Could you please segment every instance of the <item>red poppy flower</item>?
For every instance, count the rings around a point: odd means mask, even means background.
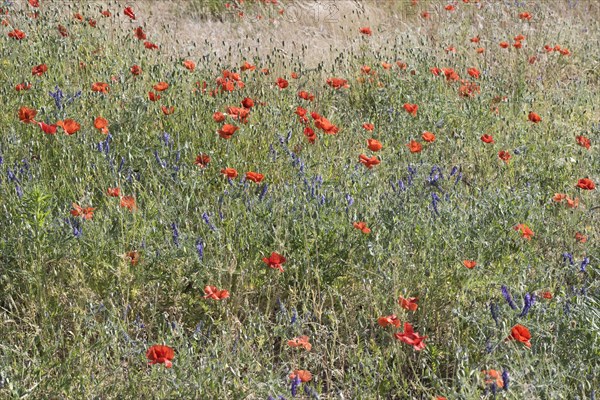
[[[480,76],[480,71],[475,68],[468,68],[468,70],[467,71],[470,76],[476,79],[478,79]]]
[[[416,311],[418,307],[418,298],[416,297],[404,298],[404,297],[400,295],[398,299],[398,304],[404,309],[411,311]]]
[[[511,157],[511,155],[508,151],[502,150],[498,152],[498,157],[503,161],[506,163],[508,163]]]
[[[26,36],[25,32],[22,31],[18,29],[14,29],[14,30],[8,33],[8,37],[17,40],[21,40],[25,38]]]
[[[262,68],[261,71],[263,74],[268,75],[270,74],[270,70],[267,68]]]
[[[372,31],[370,27],[363,27],[359,29],[360,33],[364,34],[365,35],[372,35]]]
[[[455,11],[455,9],[454,5],[450,4],[446,5],[444,8],[446,9],[444,10],[451,11]]]
[[[505,49],[509,47],[509,43],[504,41],[499,43],[500,47]]]
[[[39,0],[28,0],[28,2],[31,7],[38,8],[39,6]]]
[[[399,319],[396,315],[388,315],[390,316],[385,316],[379,317],[377,321],[380,326],[385,328],[386,327],[391,325],[397,328],[401,325],[401,321]]]
[[[196,63],[194,61],[190,60],[187,60],[183,61],[183,66],[187,69],[192,72],[194,71],[196,67]]]
[[[149,365],[160,364],[165,364],[165,368],[171,368],[172,364],[171,360],[173,360],[175,355],[174,351],[171,347],[163,345],[152,345],[147,351],[146,356],[149,361]]]
[[[485,143],[494,143],[494,140],[492,136],[488,134],[483,134],[480,139]]]
[[[576,137],[577,144],[587,149],[589,149],[591,146],[591,140],[588,138],[584,136],[581,135]]]
[[[411,324],[405,321],[404,326],[404,332],[400,333],[399,332],[394,334],[395,338],[405,343],[413,346],[416,351],[420,351],[424,349],[426,345],[425,345],[424,341],[428,336],[419,336],[419,334],[414,332],[413,328]]]
[[[441,69],[436,67],[431,67],[433,68],[430,68],[431,73],[435,76],[440,76],[438,75],[443,72],[442,71]]]
[[[147,39],[147,36],[142,27],[140,26],[141,27],[137,27],[134,31],[134,36],[139,40],[143,40]]]
[[[559,193],[555,193],[555,194],[552,199],[552,200],[556,202],[560,202],[565,199],[566,199],[567,195],[565,194]]]
[[[153,92],[148,92],[148,96],[150,101],[154,102],[160,100],[161,96]]]
[[[131,266],[135,266],[138,264],[140,257],[140,253],[137,251],[133,250],[133,251],[126,252],[124,256],[125,260],[128,260]]]
[[[571,54],[569,50],[570,49],[565,48],[561,48],[563,49],[559,50],[560,54],[566,56],[570,55]]]
[[[174,113],[175,109],[175,107],[173,106],[170,107],[162,106],[161,105],[161,109],[164,115],[170,115]]]
[[[526,225],[524,224],[519,224],[513,228],[515,230],[520,232],[522,237],[528,240],[532,240],[530,239],[534,236],[534,232]]]
[[[305,100],[312,101],[314,100],[315,96],[306,91],[302,91],[298,92],[298,97]]]
[[[382,148],[382,143],[375,139],[368,139],[367,141],[368,147],[370,150],[376,152],[381,150]]]
[[[577,208],[579,204],[579,198],[572,199],[568,197],[566,199],[567,204],[566,204],[568,208]]]
[[[141,67],[137,65],[133,65],[130,69],[130,72],[134,75],[136,76],[141,74],[142,72],[142,71]]]
[[[307,126],[304,130],[303,132],[309,143],[313,143],[316,141],[317,137],[315,131],[311,128]]]
[[[547,291],[543,291],[538,295],[541,297],[549,300],[553,298],[554,297],[552,293],[553,292]]]
[[[365,234],[367,234],[371,233],[371,229],[369,228],[368,227],[365,222],[354,222],[353,225],[354,228],[360,230]]]
[[[329,86],[335,89],[345,88],[349,88],[350,87],[347,80],[340,78],[328,78],[326,82]]]
[[[384,62],[383,60],[381,63],[381,65],[383,69],[387,70],[391,69],[392,65],[392,64]]]
[[[402,70],[406,70],[407,68],[407,63],[400,61],[396,61],[397,66]]]
[[[53,135],[55,134],[57,129],[57,125],[55,124],[50,125],[43,122],[37,122],[38,125],[42,130],[45,134],[49,134]]]
[[[531,345],[530,341],[531,337],[530,331],[524,326],[520,324],[516,324],[511,330],[511,332],[507,340],[515,340],[520,342],[524,344],[530,349]]]
[[[169,88],[169,84],[166,82],[160,82],[153,86],[153,89],[158,92],[164,91],[168,89]]]
[[[80,216],[85,220],[91,220],[93,217],[93,215],[95,208],[89,207],[83,208],[77,204],[76,203],[72,203],[73,208],[70,212],[70,214],[76,217]]]
[[[450,46],[445,49],[446,53],[456,53],[456,48],[454,46]]]
[[[373,166],[378,165],[380,164],[380,160],[375,156],[370,157],[370,158],[363,154],[359,155],[359,162],[366,166],[368,169],[372,169]]]
[[[83,22],[84,18],[80,13],[74,13],[73,16],[73,18],[79,21]]]
[[[135,199],[133,196],[122,196],[120,200],[120,207],[125,208],[132,212],[137,210],[137,207]]]
[[[301,347],[308,351],[312,350],[312,346],[309,342],[309,340],[308,336],[304,335],[287,341],[288,346],[292,347],[293,348]]]
[[[276,269],[282,272],[284,272],[282,265],[286,262],[286,258],[276,252],[272,252],[269,258],[263,257],[262,261],[267,264],[270,268]]]
[[[403,106],[403,107],[407,112],[413,116],[416,116],[417,114],[418,109],[418,105],[416,104],[405,103]]]
[[[243,65],[241,66],[241,70],[244,71],[254,71],[256,68],[256,66],[251,64],[246,61],[245,61]]]
[[[46,64],[42,64],[32,67],[32,75],[35,76],[42,76],[48,69],[48,68]]]
[[[485,48],[480,48],[482,47],[478,48],[477,47],[476,52],[479,54],[483,54],[485,52]]]
[[[522,48],[522,42],[518,41],[515,41],[515,44],[514,42],[513,47],[518,49]]]
[[[431,15],[428,11],[424,11],[421,13],[421,17],[424,19],[429,19]]]
[[[464,260],[463,263],[464,266],[469,269],[473,269],[477,264],[476,261],[472,260]]]
[[[88,24],[92,27],[96,27],[97,25],[97,21],[95,19],[89,18],[88,20]]]
[[[312,375],[309,371],[305,370],[294,370],[289,376],[290,380],[296,380],[296,378],[299,378],[301,382],[306,383],[304,382],[308,382],[312,379]]]
[[[94,127],[99,130],[104,134],[108,134],[108,120],[100,116],[95,118],[94,123]]]
[[[236,126],[229,124],[224,124],[221,129],[217,131],[220,137],[226,139],[230,139],[233,135],[239,128]]]
[[[587,178],[582,178],[584,179],[579,179],[577,184],[576,186],[581,189],[586,190],[594,190],[595,188],[595,184],[591,179]]]
[[[110,17],[112,15],[110,11],[108,10],[105,10],[101,11],[101,14],[105,17]]]
[[[205,296],[203,297],[204,299],[221,300],[228,298],[230,294],[228,290],[220,290],[215,286],[210,286],[206,285],[204,289]]]
[[[259,183],[264,179],[264,175],[262,174],[250,171],[251,172],[247,172],[245,176],[246,180],[253,181],[251,182]]]
[[[250,98],[247,97],[243,99],[241,103],[243,107],[247,109],[251,109],[255,105],[253,100]]]
[[[284,89],[288,87],[289,83],[286,79],[279,77],[276,82],[277,86],[281,89]]]
[[[422,145],[418,142],[414,140],[411,140],[406,146],[408,147],[411,153],[419,153],[421,150],[422,152]]]
[[[250,110],[246,108],[240,107],[228,107],[227,110],[227,114],[234,119],[237,119],[245,123],[246,122],[250,112]]]
[[[21,84],[17,84],[15,88],[16,91],[30,90],[32,86],[30,83],[19,83]]]
[[[534,122],[532,123],[537,123],[541,122],[542,119],[541,118],[539,115],[533,112],[529,112],[528,117],[529,121]]]
[[[198,154],[194,162],[194,164],[201,168],[206,168],[208,165],[211,159],[210,158],[207,154],[201,153],[199,154]]]
[[[26,107],[25,108],[24,106],[19,108],[18,112],[18,116],[21,122],[28,123],[32,123],[36,121],[34,119],[37,113],[37,110]]]
[[[135,14],[132,8],[133,7],[126,7],[124,10],[124,14],[130,18],[130,19],[135,20],[136,18]]]
[[[230,179],[235,179],[238,175],[238,171],[232,168],[225,168],[219,171]]]
[[[480,41],[480,40],[479,36],[477,36],[472,38],[471,37],[470,42],[475,43],[479,43]]]
[[[522,41],[526,39],[526,37],[524,35],[520,34],[514,37],[515,42],[516,41]]]
[[[105,94],[109,92],[109,86],[107,83],[99,82],[95,82],[94,84],[93,82],[91,89],[95,92],[105,93]]]
[[[57,27],[57,29],[59,33],[62,37],[68,37],[69,35],[67,28],[64,26],[59,24]]]
[[[422,139],[426,142],[430,143],[435,141],[436,138],[434,134],[430,132],[426,131],[422,133]]]
[[[492,369],[490,370],[482,370],[482,372],[485,376],[485,383],[486,385],[490,385],[495,384],[497,388],[498,387],[500,388],[504,387],[504,383],[501,374],[497,371]]]
[[[585,235],[580,232],[576,232],[575,236],[575,240],[581,243],[586,243],[588,239]]]
[[[374,125],[370,123],[363,123],[362,127],[366,130],[372,132],[374,129]]]
[[[330,122],[327,118],[321,116],[320,118],[316,119],[315,120],[315,127],[322,130],[325,134],[335,135],[339,132],[339,128],[335,125]]]
[[[159,46],[151,42],[147,41],[144,42],[144,48],[152,50],[159,49]]]
[[[527,20],[528,21],[532,19],[532,15],[528,12],[523,12],[519,14],[519,18],[523,20]]]
[[[113,188],[108,188],[107,191],[107,195],[110,197],[119,197],[121,192],[121,191],[119,187],[115,187]]]
[[[66,120],[61,120],[56,123],[56,125],[62,127],[66,135],[71,135],[75,133],[80,130],[80,126],[75,120],[71,119],[64,119]]]

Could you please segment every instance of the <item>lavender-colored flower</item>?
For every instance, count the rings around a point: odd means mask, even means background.
[[[259,201],[262,201],[266,195],[268,190],[268,185],[266,182],[262,187],[259,197]]]
[[[15,187],[16,193],[19,198],[22,198],[23,197],[23,193],[22,189],[20,185],[16,185]]]
[[[345,198],[347,202],[347,207],[349,207],[353,205],[354,201],[354,200],[350,194],[346,194]]]
[[[529,311],[535,300],[535,295],[527,293],[526,293],[524,297],[524,306],[522,311],[520,315],[518,316],[522,317],[525,317]]]
[[[172,231],[173,242],[177,248],[178,246],[179,248],[179,233],[177,225],[174,221],[171,225]]]
[[[297,393],[298,386],[300,385],[301,381],[299,377],[299,376],[296,375],[295,379],[292,380],[291,387],[291,393],[292,397],[295,397]]]
[[[297,313],[295,309],[293,309],[292,313],[292,317],[290,321],[291,324],[294,324],[297,320]]]
[[[441,200],[438,195],[434,192],[432,192],[431,197],[432,197],[432,201],[431,203],[435,214],[439,215],[438,207],[437,206],[439,202]]]
[[[167,167],[166,166],[166,162],[162,160],[161,159],[159,155],[157,150],[154,150],[154,152],[155,158],[158,164],[163,168]]]
[[[439,179],[443,179],[443,174],[442,176],[441,170],[438,166],[434,165],[431,170],[429,175],[428,182],[428,183],[432,184],[432,185],[437,183]]]
[[[497,326],[499,323],[499,318],[498,314],[499,308],[497,304],[493,302],[491,302],[490,305],[490,309],[491,315]]]
[[[563,258],[563,262],[566,262],[568,260],[570,263],[570,265],[574,265],[574,262],[572,254],[566,252],[562,254]]]
[[[209,214],[205,212],[202,214],[202,218],[204,221],[208,226],[211,231],[216,231],[216,227],[210,222],[209,215]]]
[[[567,316],[570,315],[570,302],[567,300],[564,305],[563,312],[564,310],[564,312]]]
[[[510,382],[509,372],[505,369],[504,371],[503,369],[502,375],[503,387],[504,391],[508,391]]]
[[[454,176],[458,171],[460,169],[456,166],[454,166],[451,171],[450,174],[450,176]]]
[[[64,97],[63,91],[59,88],[58,84],[56,87],[55,85],[55,92],[50,91],[49,94],[54,100],[56,105],[57,109],[62,110],[63,106],[62,101]]]
[[[512,309],[517,309],[517,307],[512,298],[509,292],[507,287],[504,285],[502,285],[501,288],[502,294],[504,298],[505,298],[509,305]]]
[[[167,132],[163,132],[160,138],[161,142],[163,142],[165,146],[169,146],[171,136],[170,138],[170,136]]]
[[[199,260],[201,261],[203,260],[204,252],[204,246],[203,242],[201,238],[199,238],[196,242],[196,248]]]
[[[398,183],[400,192],[401,191],[406,191],[407,189],[407,188],[402,180],[399,180]]]
[[[320,205],[324,205],[326,201],[326,198],[324,194],[321,194],[320,200],[319,203]]]
[[[586,266],[588,266],[590,262],[589,257],[584,257],[582,261],[581,260],[580,268],[580,272],[586,272]]]
[[[459,183],[458,182],[462,179],[462,172],[459,172],[459,173],[456,177],[454,185],[457,186],[455,185]]]

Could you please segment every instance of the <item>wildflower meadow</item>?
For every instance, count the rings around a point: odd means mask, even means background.
[[[595,399],[600,393],[600,154],[600,3],[589,0],[395,0],[163,0],[2,0],[0,7],[0,363],[0,399]]]

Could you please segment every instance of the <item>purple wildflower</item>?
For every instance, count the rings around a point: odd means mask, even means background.
[[[512,309],[517,309],[517,307],[513,301],[508,289],[505,285],[502,285],[501,288],[502,294],[504,298],[505,298],[509,305]]]
[[[524,297],[524,306],[522,311],[520,315],[518,316],[522,317],[525,317],[529,311],[535,300],[535,295],[527,293],[526,293]]]
[[[503,387],[505,391],[508,391],[509,389],[510,378],[509,377],[509,372],[505,369],[504,371],[503,369],[502,375]]]
[[[174,221],[171,225],[173,241],[176,247],[179,247],[179,233],[177,225]]]
[[[199,238],[196,242],[196,248],[199,260],[201,261],[203,260],[204,252],[204,246],[203,242],[201,238]]]

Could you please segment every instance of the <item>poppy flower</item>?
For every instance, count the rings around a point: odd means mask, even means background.
[[[568,197],[566,199],[568,209],[569,208],[577,208],[579,204],[579,198],[572,199]]]
[[[514,42],[513,47],[518,49],[522,48],[522,42],[518,41],[515,41],[515,44]]]
[[[279,77],[276,82],[277,86],[281,89],[284,89],[288,87],[289,83],[286,79]]]
[[[571,54],[569,50],[570,49],[564,48],[560,49],[559,51],[561,55],[567,56]]]
[[[31,7],[38,8],[39,6],[39,0],[28,0],[28,2]]]
[[[39,64],[39,65],[32,67],[32,75],[35,76],[42,76],[48,69],[47,65],[45,64]]]
[[[233,135],[239,128],[236,126],[229,124],[224,124],[221,129],[217,131],[220,137],[226,139],[230,139]]]
[[[584,179],[579,179],[577,184],[576,187],[577,187],[584,190],[594,190],[595,188],[595,184],[591,179],[587,178],[582,178]]]
[[[516,41],[522,41],[526,39],[526,37],[524,35],[520,34],[514,37],[515,42]]]
[[[210,158],[207,154],[201,153],[199,154],[198,154],[194,162],[194,164],[201,168],[206,168],[210,162],[211,159]]]
[[[219,123],[224,121],[226,117],[225,116],[223,113],[219,112],[215,112],[212,117],[215,122]]]
[[[382,143],[375,139],[367,139],[368,148],[372,151],[376,152],[381,150],[382,148]]]
[[[463,263],[464,266],[469,269],[473,269],[477,264],[476,261],[472,260],[464,260]]]
[[[456,48],[454,46],[450,46],[445,49],[446,53],[456,53]]]
[[[159,48],[159,46],[151,42],[147,41],[144,42],[144,47],[147,49],[154,50]]]
[[[250,111],[249,109],[241,107],[228,107],[227,110],[227,114],[234,119],[237,119],[243,122],[247,122],[247,119],[249,115]]]
[[[94,123],[94,127],[99,130],[104,134],[108,134],[108,120],[100,116],[95,118]]]
[[[204,299],[221,300],[228,298],[230,294],[228,290],[220,290],[215,286],[210,286],[206,285],[204,289],[205,296],[203,297]]]
[[[431,69],[430,67],[430,72],[435,76],[439,76],[440,73],[442,73],[442,71],[441,69],[436,67],[432,67]]]
[[[196,67],[196,63],[194,61],[190,60],[187,60],[183,61],[183,66],[187,69],[192,72],[194,71]]]
[[[57,129],[57,125],[55,124],[50,125],[43,122],[37,122],[38,126],[41,128],[44,133],[53,135],[55,134]]]
[[[404,332],[400,333],[400,332],[393,334],[396,339],[413,346],[416,351],[420,351],[424,349],[426,345],[425,345],[424,341],[428,336],[419,336],[419,334],[414,332],[413,328],[411,324],[405,321],[404,326]]]
[[[365,222],[354,222],[353,225],[354,228],[360,230],[365,234],[367,234],[371,233],[371,229],[369,228],[368,227]]]
[[[481,48],[477,48],[475,51],[479,54],[483,54],[485,52],[485,48],[479,47]]]
[[[374,129],[374,125],[370,123],[363,123],[362,127],[366,130],[372,132]]]
[[[14,30],[8,33],[8,37],[11,38],[18,40],[21,40],[25,38],[26,36],[25,32],[22,31],[18,29],[14,29]]]
[[[554,297],[552,293],[549,291],[543,291],[538,295],[541,297],[549,300],[553,298]]]
[[[312,346],[309,342],[309,340],[308,336],[304,335],[287,341],[288,346],[292,347],[293,348],[301,347],[308,351],[312,350]]]
[[[143,72],[142,71],[141,67],[137,65],[134,65],[130,68],[130,72],[135,76],[139,75]]]
[[[339,128],[335,125],[331,123],[328,119],[324,117],[321,117],[315,120],[315,127],[322,130],[325,134],[335,135],[339,132]]]
[[[544,47],[545,51],[549,53],[555,50],[554,49],[553,47],[549,45],[545,45]]]
[[[133,7],[126,7],[124,10],[124,14],[130,18],[130,19],[135,20],[136,18],[135,14],[132,8]]]
[[[588,138],[584,136],[581,135],[576,137],[577,144],[584,148],[589,149],[591,146],[591,140]]]
[[[480,139],[485,143],[494,143],[494,140],[492,136],[488,134],[483,134]]]
[[[162,106],[161,105],[161,109],[164,115],[170,115],[174,113],[175,109],[175,107],[173,106],[170,107]]]
[[[271,268],[279,270],[280,272],[284,272],[282,265],[286,262],[286,258],[279,254],[275,252],[272,252],[269,258],[263,257],[262,261],[265,263]]]
[[[147,350],[146,357],[149,361],[149,365],[160,364],[165,364],[165,368],[171,368],[172,364],[171,360],[175,357],[174,351],[171,347],[163,345],[153,345]]]
[[[475,68],[468,68],[468,70],[467,71],[470,76],[476,79],[478,79],[480,76],[480,71]]]
[[[262,68],[261,71],[263,74],[268,75],[270,74],[270,70],[267,68]]]
[[[133,250],[133,251],[126,252],[124,256],[125,260],[129,261],[129,262],[131,266],[135,266],[138,264],[140,257],[140,253],[137,251]]]
[[[15,90],[17,91],[30,90],[32,86],[30,83],[20,83],[15,86]]]
[[[366,166],[368,169],[372,169],[373,166],[380,164],[380,160],[375,156],[371,157],[370,158],[363,154],[362,154],[360,155],[359,156],[359,162]]]
[[[454,5],[450,4],[446,5],[444,8],[446,9],[444,10],[451,11],[455,11],[455,9]]]
[[[312,375],[309,371],[305,370],[294,370],[289,376],[290,380],[295,380],[298,378],[302,383],[308,382],[312,379]]]
[[[396,63],[398,67],[402,70],[406,70],[407,68],[407,63],[401,61],[397,61]]]
[[[377,321],[380,326],[385,328],[386,327],[391,325],[397,328],[400,327],[401,323],[400,319],[395,315],[388,315],[390,316],[385,316],[379,317]]]
[[[120,207],[125,208],[129,209],[128,210],[133,212],[133,211],[137,210],[137,207],[135,199],[133,196],[122,196],[120,200]]]
[[[24,106],[19,108],[18,112],[18,116],[21,122],[27,123],[31,123],[36,121],[34,119],[37,113],[37,110],[33,109]]]
[[[374,72],[370,66],[366,66],[366,65],[361,67],[361,72],[365,74],[371,74],[369,73]]]
[[[565,194],[559,193],[555,193],[555,194],[552,199],[552,200],[556,202],[560,202],[565,199],[566,199],[567,195]]]
[[[386,71],[387,70],[391,69],[392,65],[393,64],[387,63],[382,61],[381,63],[382,69],[383,67]]]
[[[485,383],[486,385],[490,385],[494,384],[498,387],[500,388],[504,387],[504,383],[501,375],[502,374],[497,371],[492,369],[490,370],[482,370],[482,372],[485,376]]]
[[[524,224],[519,224],[513,228],[515,230],[520,232],[522,237],[528,240],[532,240],[530,239],[534,236],[534,232],[526,225]]]
[[[475,43],[479,43],[480,41],[480,40],[479,36],[477,36],[472,38],[471,37],[470,42]]]
[[[247,97],[243,99],[241,103],[243,107],[247,109],[251,109],[255,105],[253,100],[250,98]]]
[[[307,126],[304,130],[303,132],[309,143],[313,143],[316,141],[317,137],[315,131],[311,128]]]
[[[424,11],[421,13],[421,17],[424,19],[429,19],[431,15],[428,11]]]
[[[256,68],[256,66],[251,64],[246,61],[245,61],[243,65],[240,67],[241,71],[254,71]]]
[[[121,192],[121,191],[119,187],[115,187],[113,188],[108,188],[107,191],[107,195],[110,197],[119,197]]]
[[[406,146],[408,147],[411,153],[419,153],[421,150],[422,152],[422,145],[418,142],[414,140],[411,140]]]
[[[57,27],[57,29],[59,33],[62,37],[68,37],[69,35],[68,31],[66,27],[60,24]]]
[[[169,88],[169,84],[166,82],[160,82],[153,86],[153,89],[158,92],[164,91],[168,89]]]
[[[363,27],[359,29],[359,32],[365,35],[369,35],[368,36],[372,35],[372,31],[370,27]]]
[[[498,152],[498,157],[503,161],[508,164],[509,161],[511,157],[511,155],[508,151],[502,150]]]
[[[147,36],[142,27],[140,26],[141,27],[137,27],[134,31],[134,36],[139,40],[143,40],[147,39]]]
[[[505,49],[509,47],[509,43],[504,41],[500,42],[499,45],[500,47]]]
[[[539,115],[533,112],[529,112],[528,117],[529,121],[534,122],[532,123],[537,123],[541,122],[542,119],[541,118]]]
[[[105,10],[101,11],[101,14],[105,17],[110,17],[112,15],[110,11],[108,10]]]
[[[407,112],[413,116],[416,116],[417,114],[418,109],[418,105],[416,104],[405,103],[403,106],[403,107]]]
[[[66,135],[71,135],[75,133],[80,130],[80,126],[75,120],[71,119],[64,119],[66,120],[61,120],[56,123],[56,125],[62,127],[65,132]]]
[[[340,78],[328,78],[326,82],[329,86],[335,89],[345,88],[349,88],[350,87],[347,80]]]
[[[524,325],[518,324],[512,327],[511,332],[507,340],[515,340],[520,342],[524,344],[530,349],[531,345],[530,341],[531,337],[530,331]]]
[[[305,100],[312,101],[314,100],[315,96],[306,91],[302,91],[298,92],[298,97]]]
[[[580,232],[576,232],[575,236],[575,240],[578,242],[582,243],[586,243],[588,239],[585,235]]]
[[[154,102],[160,100],[161,96],[153,92],[148,92],[148,96],[150,101]]]
[[[430,132],[426,131],[422,133],[422,139],[426,142],[430,143],[435,141],[436,138],[434,134]]]
[[[259,183],[264,179],[264,175],[262,174],[250,171],[251,172],[247,172],[245,176],[246,180],[253,181],[251,182]]]
[[[404,298],[404,297],[400,295],[398,299],[398,304],[404,309],[411,311],[416,311],[418,307],[418,298],[416,297]]]
[[[222,174],[226,176],[230,179],[235,179],[238,175],[238,171],[232,168],[225,168],[220,171],[221,173]]]
[[[519,18],[523,20],[527,20],[528,21],[532,19],[532,14],[531,14],[528,12],[523,12],[519,14]]]
[[[100,82],[96,82],[94,83],[93,83],[91,88],[93,92],[108,93],[109,91],[109,85],[106,83]]]
[[[73,18],[79,21],[83,22],[84,18],[80,13],[74,13],[73,16]]]
[[[77,204],[76,203],[72,203],[72,208],[73,208],[70,212],[70,214],[76,217],[80,216],[85,220],[91,220],[93,217],[93,213],[95,209],[96,208],[89,207],[83,208]]]

